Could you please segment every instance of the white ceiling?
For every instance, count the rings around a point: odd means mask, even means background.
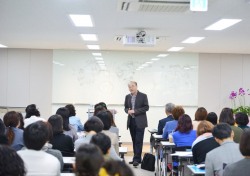
[[[186,47],[180,52],[218,53],[246,53],[250,54],[250,4],[243,0],[209,0],[208,12],[146,12],[124,11],[118,10],[118,0],[20,0],[0,0],[0,44],[6,45],[10,48],[27,48],[50,49],[68,49],[87,50],[86,44],[99,44],[102,50],[118,50],[153,51],[166,52],[170,47],[177,46],[181,46]],[[148,35],[163,36],[154,47],[139,47],[123,46],[122,43],[114,40],[115,36],[120,35],[135,35],[138,29],[144,29]],[[241,22],[229,28],[222,31],[205,31],[204,28],[222,18],[241,18]],[[68,15],[71,14],[90,14],[94,22],[94,28],[74,27]],[[82,40],[80,36],[83,33],[94,33],[98,35],[99,41],[95,42],[87,42]],[[183,40],[191,36],[203,36],[207,38],[195,44],[181,44]]]

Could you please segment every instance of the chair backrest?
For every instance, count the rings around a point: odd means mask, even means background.
[[[172,153],[175,153],[177,151],[191,151],[191,146],[180,146],[182,147],[178,147],[172,148]]]

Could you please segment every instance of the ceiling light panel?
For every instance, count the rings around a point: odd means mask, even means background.
[[[170,54],[161,54],[157,55],[157,57],[165,57],[169,55]]]
[[[96,34],[81,34],[82,39],[85,41],[98,41],[97,36]]]
[[[94,59],[98,61],[103,60],[103,58],[99,57],[97,57]]]
[[[73,15],[69,15],[71,19],[76,27],[93,27],[93,23],[91,19],[91,16],[89,15],[75,15],[71,14]]]
[[[102,54],[100,53],[92,53],[93,56],[102,56]]]
[[[207,30],[222,30],[227,28],[238,23],[239,22],[243,20],[240,19],[222,19],[220,20],[215,23],[211,25],[204,29]]]
[[[7,47],[7,46],[0,44],[0,48],[4,48]]]
[[[161,58],[154,58],[150,59],[153,61],[157,61]]]
[[[181,42],[183,43],[186,43],[193,44],[198,42],[204,39],[206,37],[190,37],[185,40]]]
[[[98,45],[87,45],[88,49],[99,50],[100,48],[100,46]]]
[[[183,49],[185,47],[173,47],[168,50],[169,51],[179,51]]]

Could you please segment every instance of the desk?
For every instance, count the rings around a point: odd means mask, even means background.
[[[75,157],[63,157],[63,160],[64,164],[71,164],[75,163]]]
[[[119,154],[122,159],[124,159],[124,154],[128,153],[127,152],[127,147],[119,147]]]
[[[179,176],[183,176],[184,174],[184,167],[180,167],[184,165],[182,163],[183,159],[187,159],[189,160],[188,162],[190,165],[190,159],[193,157],[192,152],[180,151],[181,152],[177,152],[170,155],[173,157],[174,156],[178,157],[178,174]],[[172,168],[172,175],[174,174],[173,171],[174,173],[174,169]],[[173,163],[172,161],[172,166],[173,168]]]
[[[148,129],[148,131],[150,134],[150,153],[153,154],[153,148],[154,144],[152,143],[153,137],[152,135],[158,132],[158,130],[156,129]]]
[[[155,158],[157,165],[156,171],[155,174],[156,176],[160,176],[161,172],[160,167],[160,156],[159,158],[160,154],[160,144],[161,140],[165,140],[162,138],[162,135],[152,134],[153,140],[154,140],[155,154]]]
[[[160,162],[160,169],[162,172],[160,175],[166,176],[167,174],[167,166],[169,158],[168,157],[169,153],[168,155],[168,151],[171,151],[172,154],[172,150],[170,149],[175,148],[175,144],[173,143],[171,143],[167,141],[162,141],[160,142],[162,149],[162,160]]]
[[[205,175],[205,169],[200,169],[195,165],[187,165],[187,166],[191,171],[194,175]]]
[[[62,173],[59,175],[64,176],[75,176],[75,174],[73,173]]]

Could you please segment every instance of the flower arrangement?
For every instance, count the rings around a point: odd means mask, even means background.
[[[230,99],[231,99],[234,115],[235,114],[239,112],[242,112],[248,114],[246,115],[250,115],[250,106],[246,106],[245,103],[245,97],[246,95],[250,95],[246,93],[250,90],[248,88],[246,92],[243,88],[240,88],[238,92],[234,91],[231,92],[229,98]],[[237,98],[239,102],[239,106],[236,105],[236,100]]]

